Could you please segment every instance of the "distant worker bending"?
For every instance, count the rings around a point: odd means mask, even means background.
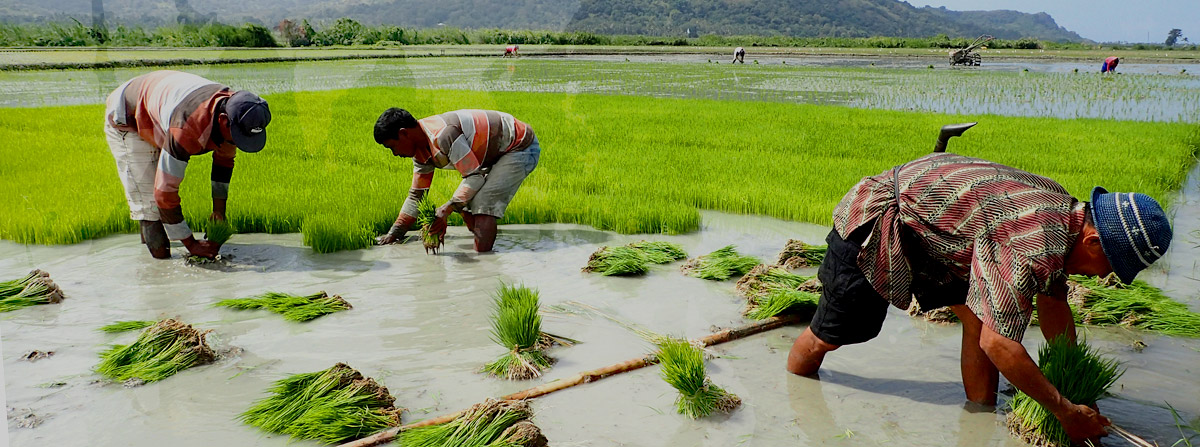
[[[430,232],[444,236],[447,217],[453,212],[460,213],[469,231],[473,233],[475,251],[491,252],[497,233],[497,221],[502,218],[507,207],[524,180],[537,166],[540,156],[540,147],[532,128],[507,113],[487,110],[458,110],[417,120],[405,109],[390,108],[379,117],[374,130],[375,140],[392,151],[393,155],[413,159],[413,177],[411,186],[398,217],[388,233],[377,238],[376,242],[381,245],[397,242],[416,224],[418,203],[424,198],[433,181],[435,168],[458,170],[462,181],[448,202],[438,208]]]
[[[731,63],[744,63],[745,51],[743,47],[737,47],[734,51],[734,59]]]
[[[135,77],[121,85],[107,97],[104,130],[124,188],[132,219],[139,221],[142,239],[154,258],[170,258],[170,240],[180,240],[192,255],[213,258],[220,246],[204,241],[197,241],[184,219],[179,190],[191,157],[209,152],[213,154],[211,174],[213,209],[210,219],[225,220],[227,199],[237,149],[253,153],[264,148],[266,141],[265,128],[272,119],[267,102],[253,93],[233,90],[229,87],[189,73],[162,70]]]
[[[1115,72],[1115,70],[1119,63],[1120,59],[1119,57],[1109,57],[1104,60],[1101,69],[1101,73]]]
[[[503,57],[519,57],[519,45],[510,45],[505,47],[505,52]]]

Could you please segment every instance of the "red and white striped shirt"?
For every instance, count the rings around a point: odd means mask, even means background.
[[[1065,292],[1065,260],[1084,224],[1084,203],[1075,199],[1062,186],[1047,178],[984,160],[944,153],[932,154],[861,181],[846,194],[833,213],[834,227],[844,239],[861,226],[877,221],[857,260],[871,286],[895,306],[906,310],[911,302],[914,273],[927,285],[933,281],[966,280],[969,285],[965,304],[989,327],[1009,339],[1020,341],[1031,319],[1036,295]],[[906,248],[936,261],[936,271],[914,272],[905,253]],[[902,246],[902,232],[916,237],[904,239],[909,246]]]

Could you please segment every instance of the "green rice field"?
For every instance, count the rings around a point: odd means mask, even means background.
[[[691,232],[700,228],[699,208],[828,224],[831,209],[849,187],[860,179],[930,152],[938,127],[952,122],[981,121],[980,125],[951,144],[951,151],[1001,162],[1054,178],[1080,198],[1097,183],[1115,191],[1140,191],[1164,201],[1180,185],[1200,146],[1200,128],[1196,124],[944,114],[860,109],[836,106],[736,100],[656,98],[652,95],[617,95],[416,89],[397,86],[267,94],[273,114],[267,149],[257,154],[239,154],[227,214],[238,232],[303,232],[306,244],[327,251],[364,247],[394,220],[411,179],[411,161],[394,157],[371,139],[374,120],[388,106],[406,107],[418,117],[464,107],[505,110],[534,127],[543,147],[542,161],[511,204],[503,223],[578,223],[623,233]],[[0,138],[10,142],[0,152],[0,238],[26,243],[66,244],[134,229],[102,130],[102,105],[0,109]],[[181,191],[187,219],[195,225],[207,219],[209,157],[196,157]],[[435,197],[448,197],[458,180],[452,171],[439,172],[433,187]]]

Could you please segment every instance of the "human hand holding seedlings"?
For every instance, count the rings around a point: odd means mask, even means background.
[[[1112,425],[1111,420],[1101,414],[1095,409],[1089,406],[1073,404],[1068,401],[1064,413],[1054,413],[1075,445],[1100,445],[1099,438],[1108,435],[1106,428]]]
[[[210,259],[215,258],[219,251],[220,245],[209,241],[197,241],[193,236],[189,236],[181,241],[187,250],[194,256],[198,256]]]

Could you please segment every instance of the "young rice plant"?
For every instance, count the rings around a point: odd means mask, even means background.
[[[283,315],[285,319],[300,322],[306,322],[325,315],[353,308],[348,302],[338,295],[329,296],[325,291],[310,295],[295,295],[278,292],[267,292],[259,295],[243,298],[221,300],[214,305],[242,310],[251,309],[265,309]]]
[[[482,370],[494,376],[514,380],[521,380],[539,377],[543,371],[551,367],[554,361],[544,351],[556,344],[570,345],[575,341],[542,332],[538,292],[524,286],[512,286],[503,284],[493,298],[493,307],[492,340],[510,351],[498,359],[484,366]]]
[[[786,269],[777,265],[759,264],[753,268],[736,283],[735,288],[738,294],[749,301],[756,301],[774,290],[792,290],[813,293],[819,293],[821,289],[820,283],[815,276],[805,276],[792,273]]]
[[[799,240],[789,239],[780,254],[776,264],[782,266],[787,269],[795,269],[803,267],[819,266],[824,259],[827,249],[827,245],[809,245]]]
[[[606,276],[619,276],[645,274],[649,269],[649,264],[664,264],[686,258],[687,254],[679,244],[662,241],[640,241],[621,246],[612,247],[606,246],[602,247],[591,255],[587,264],[583,269],[584,272],[596,272]]]
[[[1146,330],[1170,336],[1200,337],[1200,314],[1191,312],[1186,305],[1175,301],[1166,296],[1158,289],[1140,280],[1127,285],[1121,283],[1113,275],[1106,279],[1072,274],[1068,299],[1074,309],[1076,323],[1092,325],[1115,325]]]
[[[219,245],[226,243],[235,232],[231,224],[230,224],[225,220],[213,220],[211,219],[207,221],[205,229],[205,238],[209,241]]]
[[[451,421],[446,423],[403,431],[398,434],[396,444],[403,447],[546,447],[547,441],[538,428],[529,420],[533,415],[527,401],[499,400],[489,399],[482,403],[476,404]]]
[[[427,255],[428,253],[437,254],[438,250],[443,246],[444,242],[441,235],[434,234],[429,230],[436,219],[437,204],[427,195],[418,203],[417,225],[420,227],[420,236]]]
[[[694,419],[705,417],[716,411],[730,412],[740,406],[741,402],[740,398],[711,383],[706,373],[702,351],[685,340],[672,339],[660,344],[657,356],[662,368],[661,372],[663,379],[680,393],[676,401],[677,412]]]
[[[804,312],[810,312],[816,309],[819,299],[819,295],[813,293],[795,290],[781,289],[773,289],[765,295],[748,300],[744,314],[751,319],[760,320],[787,313]]]
[[[1100,399],[1124,372],[1117,361],[1104,358],[1082,341],[1076,343],[1063,336],[1045,342],[1038,350],[1038,364],[1042,372],[1066,399],[1077,405],[1091,405]],[[1037,447],[1068,447],[1072,443],[1059,421],[1051,412],[1023,392],[1018,392],[1010,402],[1011,410],[1008,416],[1008,426],[1014,435]]]
[[[172,319],[164,319],[143,331],[133,343],[128,345],[116,345],[100,354],[101,361],[95,369],[100,374],[111,379],[122,381],[133,380],[148,383],[164,379],[171,376],[184,369],[211,362],[215,358],[215,354],[204,341],[208,331],[200,331],[185,323]]]
[[[740,255],[732,244],[708,254],[689,261],[680,268],[688,276],[711,280],[724,281],[735,275],[743,275],[760,263],[760,259],[750,256]]]
[[[332,444],[357,439],[388,427],[399,425],[402,409],[394,405],[395,400],[386,388],[343,363],[339,363],[326,370],[294,375],[278,381],[269,389],[271,395],[257,402],[240,416],[243,422],[270,432],[290,435],[294,439],[315,439]]]
[[[35,269],[22,278],[0,282],[0,313],[11,311],[35,305],[59,303],[64,297],[62,290],[49,278],[49,274],[41,270]]]
[[[106,333],[119,333],[136,330],[140,330],[153,325],[157,323],[157,321],[145,320],[134,320],[132,321],[122,321],[109,324],[101,327],[99,330]]]

